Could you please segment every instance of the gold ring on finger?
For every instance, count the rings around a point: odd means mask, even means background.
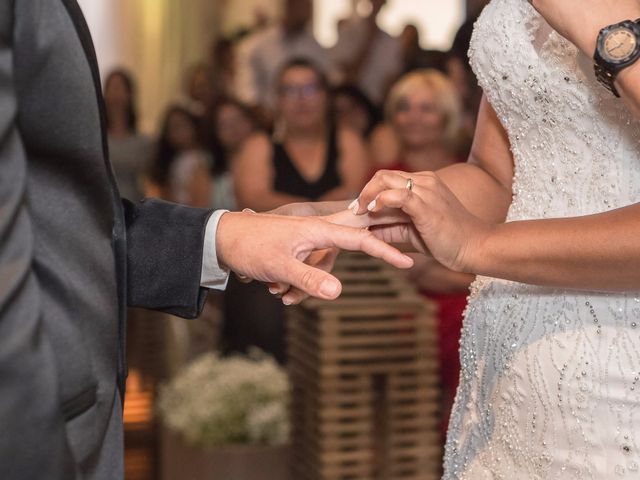
[[[414,184],[414,183],[412,178],[408,178],[406,185],[406,189],[410,191],[412,191]]]

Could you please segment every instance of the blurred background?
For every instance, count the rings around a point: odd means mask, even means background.
[[[467,159],[481,95],[467,57],[474,22],[485,0],[79,0],[94,38],[101,70],[108,120],[110,154],[123,197],[136,201],[149,196],[206,208],[270,210],[291,202],[314,200],[351,200],[378,169],[435,170]],[[337,267],[346,287],[346,300],[331,307],[313,302],[298,310],[293,334],[290,313],[260,285],[243,283],[232,277],[225,293],[211,293],[202,318],[189,322],[151,312],[131,310],[128,337],[129,376],[125,418],[127,480],[216,478],[228,480],[289,479],[437,479],[448,414],[457,388],[459,331],[471,277],[452,272],[422,256],[409,274],[396,272],[357,256],[340,259]],[[421,427],[410,431],[399,427],[403,440],[394,441],[395,417]],[[348,429],[362,420],[362,440]],[[376,327],[397,318],[396,326]]]

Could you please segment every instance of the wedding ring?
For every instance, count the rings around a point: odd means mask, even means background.
[[[406,189],[410,191],[412,191],[414,183],[412,178],[408,178],[406,185]]]

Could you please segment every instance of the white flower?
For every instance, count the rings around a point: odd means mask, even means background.
[[[289,426],[287,407],[289,388],[286,373],[271,359],[262,354],[251,353],[250,358],[234,357],[223,359],[214,354],[203,354],[166,385],[161,387],[159,393],[158,409],[166,426],[175,431],[182,433],[189,442],[201,446],[213,446],[225,444],[242,443],[277,445],[287,443]]]

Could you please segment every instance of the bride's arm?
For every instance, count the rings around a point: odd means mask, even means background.
[[[362,215],[362,219],[369,218],[370,225],[378,224],[377,213],[384,209],[383,221],[392,225],[370,227],[378,237],[390,243],[401,243],[410,241],[421,250],[428,250],[441,263],[452,270],[494,277],[531,284],[571,289],[606,291],[640,291],[640,204],[590,216],[559,219],[549,219],[503,223],[491,223],[472,214],[456,197],[438,175],[430,172],[410,175],[414,182],[412,192],[405,187],[408,175],[400,172],[387,172],[384,177],[367,186],[360,197],[362,202],[371,202],[372,215]],[[414,224],[397,225],[404,220],[387,212],[387,208],[402,210]]]
[[[640,1],[634,0],[532,0],[532,4],[548,22],[553,27],[561,34],[576,45],[585,55],[592,58],[596,49],[597,38],[600,30],[605,27],[626,20],[637,20],[640,16]],[[617,76],[616,87],[624,100],[639,119],[640,117],[640,61],[625,69]]]
[[[640,291],[640,203],[631,206],[601,214],[574,218],[515,222],[494,226],[488,230],[469,257],[467,268],[479,274],[533,284],[587,290],[610,291]]]
[[[466,163],[456,164],[437,171],[438,178],[454,193],[457,198],[471,213],[479,218],[492,223],[504,222],[507,212],[512,200],[512,183],[514,171],[513,160],[507,135],[495,112],[484,96],[481,102],[474,139],[470,155]],[[358,199],[357,213],[362,214],[367,211],[367,202],[372,200],[368,192],[377,189],[391,188],[395,186],[386,183],[386,179],[395,177],[398,172],[383,170],[379,170]],[[400,173],[405,178],[416,177],[420,174]]]
[[[495,112],[484,95],[480,106],[472,148],[467,163],[453,165],[437,171],[438,176],[456,196],[469,211],[478,217],[492,223],[503,223],[512,200],[512,183],[514,172],[514,165],[508,137]]]
[[[596,215],[563,219],[524,221],[504,223],[505,214],[510,203],[513,169],[508,140],[491,106],[483,99],[473,150],[469,163],[455,166],[433,173],[380,172],[365,188],[359,198],[361,215],[370,205],[375,213],[386,207],[403,210],[416,226],[380,226],[372,228],[384,241],[400,243],[410,241],[420,249],[428,249],[439,262],[453,270],[539,285],[573,289],[605,291],[640,291],[640,204]],[[374,215],[356,217],[360,227],[377,223],[381,220]],[[383,215],[385,224],[401,221],[397,217]],[[408,177],[414,181],[413,191],[406,189]]]

